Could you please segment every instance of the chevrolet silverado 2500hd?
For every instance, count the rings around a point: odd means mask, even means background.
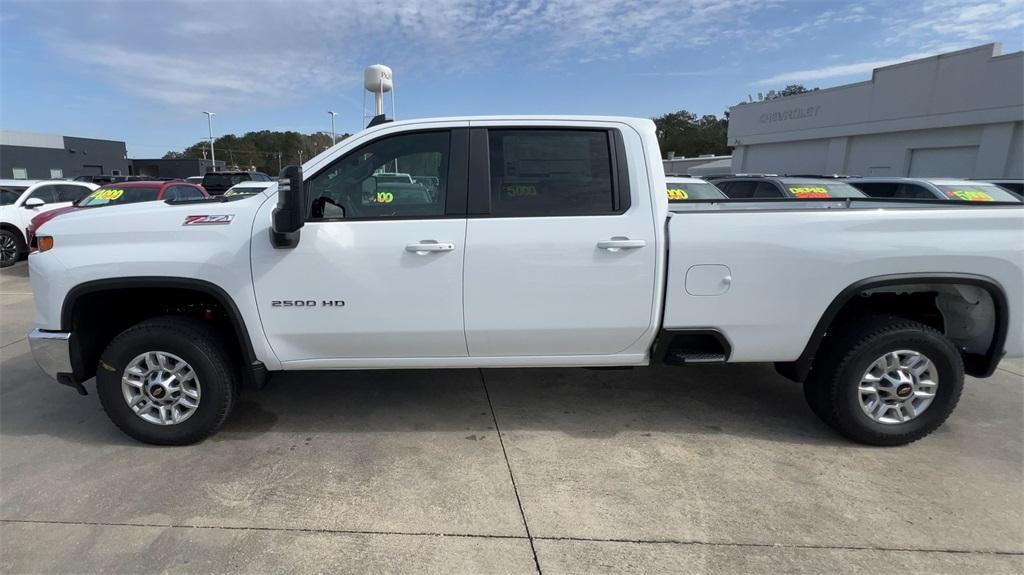
[[[286,168],[278,183],[255,195],[123,206],[117,210],[84,210],[51,221],[29,263],[37,313],[30,341],[37,363],[56,380],[85,392],[83,382],[95,376],[99,399],[113,422],[130,436],[155,444],[189,444],[213,434],[228,416],[242,387],[260,387],[270,372],[289,370],[575,366],[587,367],[732,362],[775,362],[777,370],[802,384],[814,413],[853,441],[893,446],[921,438],[942,424],[958,402],[965,374],[988,377],[1004,354],[1021,355],[1022,254],[1020,205],[937,206],[863,198],[822,201],[792,199],[746,205],[743,200],[713,200],[713,209],[700,209],[699,199],[670,215],[654,124],[650,120],[590,117],[496,117],[404,121],[378,125],[349,138],[302,165]],[[395,184],[392,173],[407,173],[437,186]]]

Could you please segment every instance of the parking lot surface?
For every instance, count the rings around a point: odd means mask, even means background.
[[[266,389],[245,395],[223,430],[211,439],[187,448],[159,448],[140,444],[121,434],[106,418],[93,392],[86,398],[48,380],[34,365],[26,339],[34,314],[25,263],[0,271],[0,569],[4,572],[299,572],[554,573],[764,572],[781,573],[1020,573],[1024,566],[1024,363],[1007,360],[992,379],[969,379],[958,410],[934,435],[907,447],[885,449],[857,446],[835,435],[806,408],[800,388],[764,365],[598,371],[571,369],[290,373],[274,377]]]

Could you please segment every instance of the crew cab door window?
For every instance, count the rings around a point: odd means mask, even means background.
[[[444,216],[447,188],[450,139],[449,131],[404,134],[377,140],[347,155],[330,167],[312,178],[308,184],[309,220],[415,218]],[[410,173],[437,179],[438,185],[434,187],[414,182]]]
[[[609,135],[607,131],[585,130],[535,130],[489,130],[489,147],[491,215],[501,217],[606,214],[615,213],[618,207],[615,195]]]
[[[464,282],[466,340],[471,356],[589,356],[625,353],[651,325],[658,249],[654,221],[652,214],[652,193],[664,198],[664,188],[631,189],[630,174],[646,171],[640,137],[629,130],[495,127],[473,130],[473,141]],[[631,248],[618,249],[615,242],[626,242]]]

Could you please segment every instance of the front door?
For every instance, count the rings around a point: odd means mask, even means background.
[[[474,155],[484,146],[487,169],[483,181],[476,175],[485,170],[473,168],[466,246],[465,283],[466,336],[471,357],[608,355],[622,353],[650,329],[654,300],[658,247],[649,197],[639,191],[631,196],[622,135],[615,129],[494,128],[473,130]]]
[[[467,353],[463,323],[462,271],[465,248],[465,161],[452,163],[452,158],[466,155],[465,130],[434,130],[381,137],[348,153],[305,179],[310,212],[295,249],[273,249],[264,230],[253,237],[253,274],[258,305],[267,338],[279,359],[295,367],[332,365],[329,361],[375,358],[428,358],[465,357]]]

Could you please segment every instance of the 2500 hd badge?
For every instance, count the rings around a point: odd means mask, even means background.
[[[345,307],[345,300],[321,300],[318,304],[318,300],[272,300],[271,305],[273,307]]]

